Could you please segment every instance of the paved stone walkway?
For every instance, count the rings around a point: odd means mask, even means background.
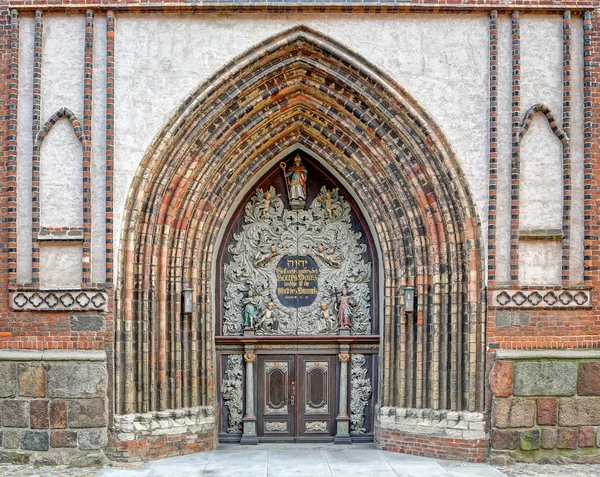
[[[376,450],[372,444],[346,446],[293,444],[295,445],[263,445],[248,447],[222,445],[215,451],[136,464],[107,466],[102,469],[94,468],[70,468],[63,466],[0,465],[0,477],[199,477],[353,477],[357,476],[380,477],[503,477],[587,477],[600,476],[600,465],[548,465],[520,464],[496,469],[492,466],[430,459]]]

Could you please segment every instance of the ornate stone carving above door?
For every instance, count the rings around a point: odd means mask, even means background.
[[[284,199],[289,187],[279,190],[274,186],[257,188],[243,209],[243,224],[239,233],[234,233],[227,249],[230,259],[223,264],[223,335],[241,335],[244,328],[255,329],[256,335],[306,335],[339,334],[340,326],[349,321],[353,334],[371,334],[371,266],[361,232],[353,225],[352,208],[337,188],[316,184],[318,193],[307,201],[308,208],[299,207],[299,201],[290,196],[291,209],[285,206]],[[297,155],[294,159],[295,167],[302,167]]]

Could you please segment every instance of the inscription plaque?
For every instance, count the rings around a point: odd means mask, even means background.
[[[277,296],[282,305],[293,308],[298,308],[311,305],[315,300],[318,293],[318,281],[319,269],[312,257],[308,256],[284,256],[279,262],[275,270],[277,281]]]

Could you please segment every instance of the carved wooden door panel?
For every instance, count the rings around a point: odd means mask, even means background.
[[[336,391],[336,356],[299,356],[298,377],[298,417],[297,435],[299,441],[329,441],[335,433]]]
[[[258,355],[258,425],[257,434],[262,437],[262,441],[293,441],[295,434],[295,416],[296,400],[294,395],[296,368],[295,370],[296,357],[292,355],[280,356]]]

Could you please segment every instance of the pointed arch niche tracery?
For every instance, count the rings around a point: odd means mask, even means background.
[[[139,168],[129,194],[121,244],[119,264],[115,410],[117,414],[216,405],[214,352],[216,261],[228,214],[239,202],[244,185],[253,183],[258,172],[287,149],[301,147],[313,152],[339,177],[344,178],[362,202],[380,248],[381,300],[379,405],[477,410],[483,408],[484,380],[484,289],[480,234],[476,209],[456,157],[441,131],[415,100],[383,72],[333,40],[302,26],[274,36],[227,64],[186,99],[150,147]],[[404,313],[404,288],[408,285],[416,288],[415,313]],[[193,288],[193,313],[182,313],[182,290]]]

